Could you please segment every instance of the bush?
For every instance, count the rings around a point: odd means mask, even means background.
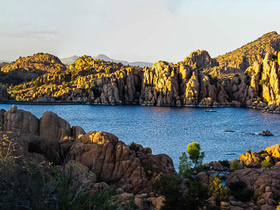
[[[229,169],[230,165],[228,160],[222,160],[221,162],[221,160],[217,162],[221,163],[224,167],[228,167]]]
[[[17,143],[14,139],[10,139],[6,134],[0,140],[0,209],[90,209],[103,210],[128,209],[132,210],[138,208],[133,201],[123,203],[119,200],[114,186],[106,188],[93,195],[88,191],[85,185],[78,182],[77,169],[74,165],[68,170],[62,169],[58,170],[58,167],[53,166],[48,162],[43,162],[39,164],[32,162],[24,157],[22,148]],[[33,149],[37,149],[37,143],[29,145]]]
[[[247,187],[247,184],[241,180],[239,180],[237,181],[231,182],[229,185],[230,190],[233,191],[239,191]]]
[[[16,101],[21,101],[22,100],[20,96],[17,96],[16,99]]]
[[[270,167],[274,165],[266,160],[263,160],[262,162],[262,166],[266,167]]]
[[[234,170],[236,170],[240,169],[240,165],[238,160],[234,160],[232,164],[233,171]]]
[[[187,178],[191,177],[192,171],[193,171],[191,167],[192,164],[190,160],[188,160],[188,158],[185,152],[183,152],[181,157],[179,157],[179,175],[183,178]]]
[[[180,186],[181,182],[181,178],[176,175],[170,174],[164,174],[166,175],[162,175],[159,179],[157,179],[154,185],[154,188],[158,194],[163,195],[165,198],[164,206],[163,209],[174,209],[174,206],[179,206],[181,194]]]
[[[204,186],[197,180],[190,180],[187,185],[188,187],[188,191],[187,195],[183,198],[182,203],[182,209],[198,209],[203,207],[206,203],[206,201],[209,197],[208,192],[208,188]]]
[[[247,188],[247,184],[241,180],[233,182],[232,181],[229,185],[230,191],[231,189],[231,194],[238,200],[244,202],[248,201],[252,198],[254,194],[253,191]]]
[[[99,89],[95,86],[91,86],[91,88],[90,88],[93,92],[95,96],[95,97],[99,97],[100,95]]]
[[[108,186],[102,189],[100,192],[93,195],[93,204],[91,208],[91,209],[100,210],[116,210],[114,209],[131,210],[138,209],[138,207],[135,203],[135,202],[131,200],[126,203],[122,203],[117,199],[117,195],[116,188],[113,184],[112,186]]]
[[[133,141],[129,146],[130,149],[135,151],[139,151],[140,149],[140,147]]]

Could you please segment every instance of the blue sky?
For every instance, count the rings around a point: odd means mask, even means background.
[[[133,61],[141,61],[155,62],[159,60],[165,60],[173,62],[181,61],[193,51],[205,49],[214,57],[235,49],[257,38],[265,33],[272,31],[279,31],[280,9],[280,1],[274,0],[263,1],[259,0],[142,0],[79,0],[0,0],[0,60],[14,60],[21,56],[33,55],[38,52],[47,52],[62,58],[74,55],[90,55],[95,56],[102,53],[112,58]]]

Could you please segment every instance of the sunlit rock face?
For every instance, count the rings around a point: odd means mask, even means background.
[[[30,81],[31,79],[35,79],[44,74],[49,73],[60,73],[66,70],[66,65],[62,64],[58,57],[45,53],[37,53],[32,56],[22,57],[21,57],[14,62],[5,66],[1,68],[1,82],[6,83],[18,84],[25,81]]]
[[[218,65],[217,61],[211,58],[207,51],[198,51],[194,52],[182,62],[176,64],[160,61],[156,63],[150,68],[144,70],[140,102],[144,104],[148,104],[160,106],[163,105],[179,106],[184,105],[202,105],[209,106],[220,103],[227,103],[224,97],[217,97],[220,92],[223,91],[222,87],[212,84],[209,76],[203,73],[204,69],[213,67]]]
[[[175,64],[164,61],[158,61],[151,67],[138,67],[125,65],[108,61],[96,60],[89,56],[82,56],[66,68],[55,56],[39,53],[30,57],[21,58],[9,65],[2,67],[1,73],[27,71],[24,75],[35,74],[33,81],[24,83],[14,87],[9,87],[8,91],[13,99],[27,101],[52,102],[62,101],[92,104],[110,105],[121,104],[136,104],[158,106],[198,106],[202,107],[219,106],[253,107],[265,109],[269,111],[280,111],[279,102],[279,71],[280,55],[277,51],[280,37],[276,32],[271,32],[248,44],[232,52],[212,59],[207,51],[199,50],[192,53],[182,61]]]

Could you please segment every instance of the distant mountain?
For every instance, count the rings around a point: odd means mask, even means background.
[[[4,60],[0,60],[0,63],[10,63],[10,61]]]
[[[75,62],[78,57],[78,56],[75,55],[70,57],[60,59],[62,63],[67,64],[71,64]]]
[[[131,62],[120,60],[113,59],[103,54],[100,54],[96,56],[92,56],[93,59],[97,59],[101,60],[114,62],[118,63],[122,63],[124,65],[138,66],[143,67],[147,66],[150,67],[154,64],[153,63],[137,61],[135,62]],[[67,58],[63,58],[61,59],[62,63],[67,64],[71,64],[75,62],[78,57],[78,56],[75,55]]]

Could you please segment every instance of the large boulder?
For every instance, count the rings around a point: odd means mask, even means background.
[[[145,154],[141,151],[136,151],[132,150],[123,142],[118,140],[118,137],[110,133],[93,131],[84,135],[80,135],[78,140],[76,140],[69,151],[67,159],[73,159],[88,167],[97,177],[98,181],[114,182],[116,184],[127,192],[139,193],[140,192],[151,192],[153,188],[152,181],[159,173],[176,173],[171,158],[166,155],[159,155]]]
[[[261,155],[260,153],[254,152],[252,154],[250,150],[248,150],[247,149],[246,154],[242,154],[240,155],[238,160],[243,164],[247,166],[252,167],[261,166],[262,160],[264,159]]]
[[[17,109],[17,106],[13,105],[10,110],[4,113],[4,130],[6,131],[10,131],[22,133],[26,133],[35,135],[39,135],[39,120],[31,113],[27,111]]]
[[[71,128],[69,123],[65,120],[61,118],[56,114],[52,112],[48,111],[46,111],[43,115],[43,116],[40,120],[40,135],[48,139],[54,139],[63,140],[64,137],[67,137],[71,135]]]

